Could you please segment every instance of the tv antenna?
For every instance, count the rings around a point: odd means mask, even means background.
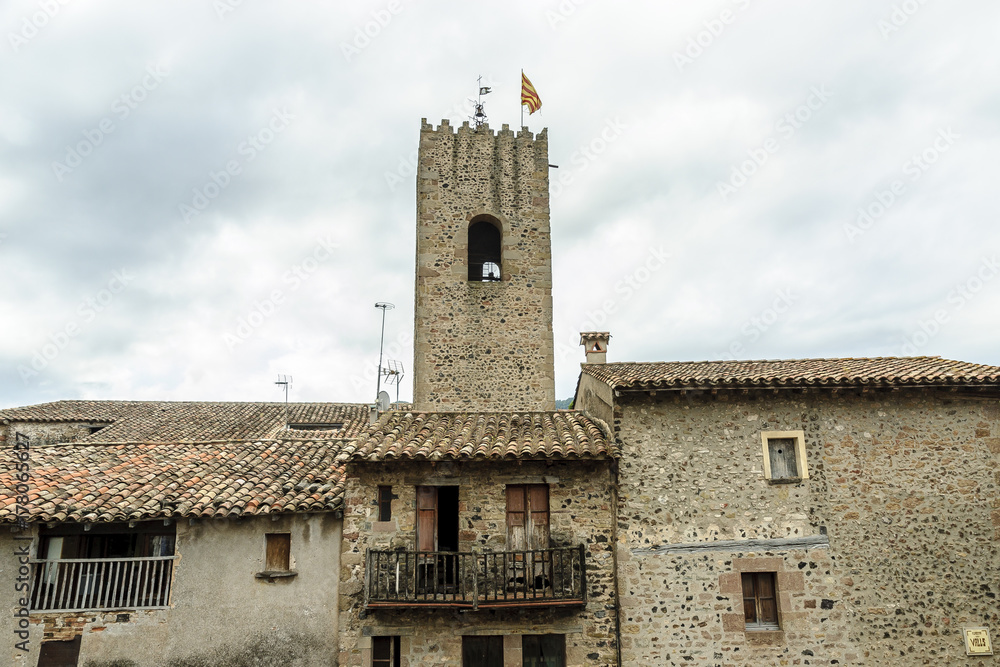
[[[474,125],[474,129],[479,129],[481,125],[486,124],[488,119],[484,111],[484,104],[482,100],[483,96],[490,94],[492,91],[491,87],[482,86],[482,75],[476,79],[479,85],[477,98],[474,102],[475,112],[470,118]]]
[[[285,397],[284,416],[285,429],[288,430],[288,403],[289,389],[292,383],[292,376],[279,374],[275,385],[283,385]]]
[[[399,386],[404,374],[404,368],[402,363],[397,360],[386,360],[386,367],[382,371],[382,375],[385,376],[386,385],[396,384],[396,402],[399,403]]]
[[[382,367],[383,355],[384,335],[385,315],[386,311],[395,308],[394,304],[387,302],[376,302],[375,307],[382,310],[382,320],[380,346],[379,363],[377,377],[377,398],[381,390]]]

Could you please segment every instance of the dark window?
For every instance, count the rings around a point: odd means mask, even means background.
[[[392,490],[392,486],[378,486],[378,496],[377,500],[378,504],[378,521],[387,521],[391,520],[391,510]]]
[[[463,636],[463,654],[462,667],[504,667],[503,650],[503,636]]]
[[[80,649],[81,637],[78,636],[68,641],[49,641],[41,643],[37,667],[77,667]]]
[[[485,219],[480,219],[472,223],[469,228],[468,260],[469,264],[469,281],[499,281],[501,277],[501,233],[497,226]]]
[[[565,654],[565,635],[523,635],[522,643],[523,667],[564,667],[566,663]]]
[[[400,637],[396,636],[372,637],[372,667],[400,667],[401,663],[400,652]]]
[[[773,572],[742,573],[742,585],[744,608],[745,627],[749,629],[766,630],[775,630],[779,628],[775,575]]]
[[[290,534],[286,533],[279,533],[275,534],[266,534],[266,560],[265,571],[273,571],[286,572],[290,570]]]
[[[796,457],[796,440],[792,438],[770,438],[768,442],[768,451],[771,474],[771,479],[798,479],[799,475]]]

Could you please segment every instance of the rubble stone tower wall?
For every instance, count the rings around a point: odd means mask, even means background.
[[[547,131],[543,130],[535,137],[525,129],[515,135],[505,124],[497,134],[484,125],[476,131],[466,123],[456,131],[445,119],[437,129],[422,120],[417,181],[414,395],[414,410],[553,410],[555,401],[551,287],[552,283],[549,215]],[[501,231],[501,279],[497,281],[469,282],[469,224],[484,217]]]

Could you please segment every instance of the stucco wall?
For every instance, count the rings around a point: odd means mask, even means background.
[[[608,462],[575,462],[553,463],[524,461],[499,463],[426,463],[396,462],[377,465],[353,464],[348,470],[341,579],[341,633],[342,641],[341,666],[370,665],[370,636],[401,635],[404,665],[461,665],[462,636],[477,634],[508,635],[504,656],[512,662],[519,656],[520,634],[566,634],[568,665],[611,665],[616,663],[613,544],[612,476]],[[443,609],[392,610],[372,609],[362,616],[365,549],[370,548],[415,548],[415,486],[419,484],[459,485],[460,550],[504,550],[506,543],[506,484],[548,483],[552,546],[584,545],[586,554],[587,601],[584,607],[460,611]],[[393,486],[392,521],[379,523],[375,503],[378,485]]]
[[[118,622],[118,612],[79,614],[32,614],[31,653],[15,665],[35,666],[42,636],[65,640],[81,633],[80,665],[95,667],[220,667],[251,664],[262,666],[327,667],[336,664],[338,619],[337,592],[342,522],[329,513],[309,516],[287,516],[274,521],[267,517],[240,520],[200,521],[191,526],[186,520],[177,525],[177,555],[171,609],[129,612],[128,621]],[[295,577],[267,581],[253,576],[264,569],[265,533],[289,532]],[[6,532],[0,538],[0,582],[13,582],[12,539]],[[6,613],[2,623],[9,623],[12,615]],[[117,664],[113,660],[132,661]]]
[[[777,665],[796,664],[993,665],[997,658],[966,658],[961,627],[990,625],[995,639],[1000,625],[1000,544],[998,540],[1000,409],[996,400],[972,399],[928,389],[834,396],[828,393],[696,396],[627,394],[619,400],[614,421],[622,444],[619,518],[623,664]],[[773,484],[764,479],[761,430],[804,430],[810,478],[796,484]],[[743,629],[740,571],[776,571],[783,632],[754,634]],[[786,540],[777,547],[752,540]]]
[[[548,192],[548,155],[546,134],[515,133],[507,128],[495,133],[484,127],[477,131],[465,126],[455,130],[444,123],[436,131],[429,123],[421,127],[417,189],[414,384],[415,410],[554,410],[554,362],[552,321],[552,287]],[[502,280],[495,282],[468,282],[468,226],[477,214],[490,214],[502,228]]]

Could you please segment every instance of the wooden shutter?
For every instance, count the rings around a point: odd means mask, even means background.
[[[745,625],[749,627],[777,629],[779,625],[775,579],[775,574],[771,572],[761,572],[757,573],[742,573],[742,581]]]
[[[527,529],[528,519],[526,489],[524,485],[508,485],[506,489],[507,497],[507,515],[508,549],[518,551],[527,549]]]
[[[278,534],[266,534],[266,558],[265,571],[288,571],[290,568],[290,534],[286,533],[280,533]]]
[[[503,636],[463,636],[462,667],[504,667],[503,650]]]
[[[426,486],[416,486],[417,518],[416,526],[417,536],[417,551],[423,551],[432,552],[437,550],[437,488]]]
[[[378,486],[378,496],[377,500],[378,504],[378,521],[387,521],[391,520],[391,510],[392,488],[391,486]]]
[[[547,549],[549,545],[549,487],[543,483],[532,485],[507,485],[507,511],[508,549],[515,550]]]
[[[50,641],[42,642],[40,649],[37,667],[78,667],[81,637],[78,636],[69,641]]]
[[[768,440],[768,451],[772,479],[783,479],[799,477],[796,459],[796,440],[792,438],[776,438]]]
[[[549,490],[548,485],[527,485],[529,520],[529,549],[547,549],[549,545]]]

